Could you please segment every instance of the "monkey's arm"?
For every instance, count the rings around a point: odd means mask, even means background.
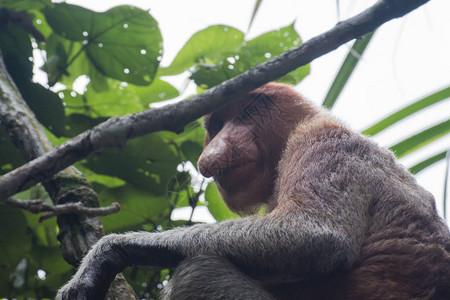
[[[126,267],[132,265],[174,266],[187,256],[204,253],[215,254],[227,257],[231,261],[241,267],[243,271],[259,277],[272,276],[281,276],[285,279],[303,277],[309,274],[326,274],[337,268],[350,266],[356,254],[354,242],[337,229],[329,227],[325,223],[310,217],[299,215],[285,215],[281,217],[269,215],[252,217],[213,224],[205,224],[171,230],[158,233],[139,232],[119,235],[113,234],[102,238],[86,256],[72,280],[60,290],[57,299],[103,299],[113,278]]]

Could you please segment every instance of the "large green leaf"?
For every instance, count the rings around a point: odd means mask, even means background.
[[[67,119],[66,134],[66,136],[71,137],[73,137],[85,131],[90,129],[95,126],[107,120],[107,118],[92,118],[85,114],[74,113],[70,115],[69,115]]]
[[[133,90],[139,98],[144,107],[147,108],[149,104],[153,103],[167,100],[172,99],[179,96],[179,91],[169,83],[160,79],[161,78],[156,78],[151,84],[150,86],[140,86],[128,85],[125,89]]]
[[[368,135],[374,135],[403,119],[427,107],[437,103],[450,97],[450,86],[445,88],[422,99],[418,100],[404,108],[399,110],[365,130],[361,133]]]
[[[178,171],[176,169],[181,160],[172,147],[167,144],[162,135],[158,133],[154,133],[143,137],[131,140],[123,149],[105,149],[101,153],[93,154],[83,162],[85,166],[98,173],[117,177],[142,189],[150,192],[156,195],[162,195],[166,193],[168,180]]]
[[[325,107],[331,109],[335,103],[337,99],[350,77],[369,43],[373,36],[374,32],[366,34],[361,40],[355,41],[352,47],[349,51],[336,76],[322,104]]]
[[[74,114],[85,114],[92,117],[103,117],[118,116],[138,112],[148,108],[149,104],[170,99],[178,96],[179,92],[170,84],[157,78],[150,86],[144,86],[125,85],[113,80],[106,80],[109,87],[106,91],[98,92],[89,82],[86,92],[82,95],[70,90],[64,90],[60,92],[64,102],[67,115]]]
[[[24,164],[25,162],[24,158],[22,154],[14,145],[5,129],[0,125],[0,154],[1,152],[0,159],[0,174],[4,174]]]
[[[36,8],[36,9],[40,9],[47,5],[51,3],[51,0],[38,0],[40,1],[32,0],[0,0],[0,8],[4,7],[10,9],[12,9],[18,11],[31,9]]]
[[[102,222],[106,232],[116,232],[118,231],[143,229],[142,225],[150,223],[151,224],[157,222],[158,218],[168,217],[170,213],[170,206],[168,200],[165,196],[158,196],[128,184],[121,187],[110,189],[105,189],[99,193],[99,199],[102,206],[110,205],[113,202],[117,202],[121,205],[121,209],[119,213],[102,218]]]
[[[141,111],[145,108],[135,91],[124,86],[123,86],[117,81],[107,80],[110,88],[103,92],[98,92],[89,85],[87,86],[87,90],[83,95],[84,100],[89,107],[91,112],[98,116],[120,116]]]
[[[218,221],[235,218],[240,218],[236,213],[231,212],[221,198],[216,186],[212,181],[208,185],[205,191],[205,201],[206,199],[208,209],[212,216]]]
[[[9,73],[17,85],[20,86],[28,82],[32,79],[33,73],[32,74],[33,64],[29,58],[33,56],[31,43],[28,35],[25,31],[18,27],[13,27],[9,26],[4,30],[0,31],[0,48],[2,51],[4,60]]]
[[[132,6],[121,6],[115,7],[103,13],[94,12],[78,6],[61,3],[45,9],[44,11],[47,21],[56,33],[67,39],[82,43],[82,47],[90,61],[99,71],[109,77],[139,85],[148,85],[154,78],[162,53],[162,38],[157,23],[148,12]],[[78,57],[74,56],[72,60]]]
[[[181,144],[180,148],[184,155],[187,160],[191,161],[194,166],[198,165],[197,164],[198,159],[203,149],[202,145],[203,144],[188,140]]]
[[[245,71],[255,66],[283,53],[292,48],[299,46],[302,42],[301,38],[294,28],[294,24],[272,31],[268,32],[248,41],[240,50],[238,55],[239,59],[237,60],[235,68]],[[296,69],[285,75],[276,81],[292,84],[296,84],[309,74],[310,70],[309,64]]]
[[[214,25],[196,33],[190,38],[179,52],[169,67],[159,69],[159,76],[174,75],[181,73],[196,63],[202,62],[205,63],[215,62],[226,57],[227,53],[234,53],[240,46],[244,39],[244,34],[240,31],[232,27],[223,25]]]
[[[71,55],[69,49],[73,50],[72,49],[73,42],[62,38],[56,34],[51,34],[48,38],[46,44],[46,56],[47,58],[43,67],[41,68],[47,73],[49,85],[52,86],[60,79],[62,73],[69,75],[66,70],[68,61],[68,56]],[[78,50],[82,50],[80,46]],[[75,78],[71,78],[72,82]]]
[[[105,175],[98,174],[80,164],[76,164],[77,169],[79,169],[90,183],[91,183],[97,193],[103,190],[103,189],[114,188],[119,187],[125,185],[125,181],[122,180],[116,177]]]
[[[20,90],[27,103],[36,115],[39,121],[57,136],[59,137],[65,135],[65,119],[64,108],[61,100],[57,94],[37,83],[29,83]]]
[[[429,128],[406,139],[394,145],[390,148],[395,154],[399,158],[404,156],[414,151],[447,134],[450,133],[450,120],[448,120],[443,122]]]
[[[224,53],[221,60],[212,61],[208,63],[197,64],[196,68],[191,77],[197,85],[204,87],[210,87],[218,84],[226,80],[234,77],[267,60],[301,44],[301,38],[295,30],[293,24],[283,28],[263,34],[249,41],[243,42],[239,50],[231,53]],[[296,84],[309,74],[309,65],[305,65],[289,73],[276,81],[293,84]]]
[[[1,268],[0,277],[0,296],[8,295],[10,286],[10,274],[15,270],[18,263],[31,250],[31,235],[28,234],[27,230],[26,219],[20,210],[0,203],[0,270]]]
[[[98,92],[107,91],[109,87],[107,79],[91,62],[83,48],[83,44],[79,42],[75,42],[64,38],[56,34],[52,33],[47,40],[46,47],[47,59],[42,69],[47,72],[49,84],[52,87],[57,81],[71,88],[74,82],[79,76],[84,75],[89,76],[90,82],[90,86]]]
[[[85,93],[81,95],[73,91],[67,90],[61,91],[67,114],[85,114],[88,116],[96,118],[118,116],[142,111],[145,107],[142,103],[139,97],[133,89],[129,89],[125,87],[121,87],[119,81],[109,81],[110,89],[103,92],[97,92],[89,83]]]
[[[32,64],[30,60],[32,56],[32,49],[29,37],[26,32],[16,27],[12,27],[0,33],[0,49],[3,51],[5,63],[9,73],[19,89],[24,99],[36,115],[37,119],[45,126],[51,130],[56,136],[60,136],[64,135],[65,117],[62,102],[58,95],[37,83],[32,82]]]

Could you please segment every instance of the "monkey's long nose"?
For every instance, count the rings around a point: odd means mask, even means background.
[[[198,160],[198,168],[201,174],[207,178],[212,177],[219,175],[224,171],[229,168],[231,160],[231,145],[224,139],[216,136],[204,149]]]

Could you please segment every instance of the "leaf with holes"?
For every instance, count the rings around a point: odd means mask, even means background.
[[[102,152],[94,154],[88,157],[83,163],[88,168],[97,173],[117,177],[142,189],[150,192],[156,195],[162,195],[166,193],[168,181],[177,173],[177,166],[181,162],[181,158],[176,154],[174,149],[165,141],[160,133],[153,133],[140,138],[130,140],[123,149],[113,148],[104,149]]]
[[[197,85],[205,87],[212,87],[226,80],[234,77],[248,70],[253,67],[281,54],[294,47],[298,46],[303,42],[294,28],[294,23],[289,26],[263,34],[253,39],[242,43],[239,50],[232,52],[228,51],[222,60],[203,63],[198,63],[191,77]],[[310,70],[309,64],[296,69],[282,77],[276,81],[292,84],[296,84],[309,74]]]
[[[83,45],[81,50],[85,52],[91,63],[102,73],[109,77],[139,85],[148,85],[153,81],[162,53],[162,37],[157,23],[148,12],[132,6],[119,6],[102,13],[94,12],[78,6],[61,3],[45,9],[44,13],[48,23],[57,34],[69,40],[79,42]]]
[[[223,59],[227,57],[227,53],[234,53],[240,46],[244,39],[244,35],[241,31],[229,26],[219,25],[214,25],[196,33],[190,38],[179,52],[169,67],[160,69],[159,76],[174,75],[181,73],[196,63],[201,62],[209,63],[211,61],[215,62]]]
[[[106,206],[111,204],[114,202],[118,202],[121,206],[121,212],[102,218],[102,222],[106,232],[113,232],[129,230],[142,230],[142,225],[150,223],[157,222],[159,218],[167,218],[171,211],[168,199],[164,196],[157,196],[149,192],[132,185],[128,184],[120,187],[102,190],[99,194],[99,200],[102,206]]]

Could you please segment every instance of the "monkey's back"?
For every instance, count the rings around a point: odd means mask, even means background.
[[[377,182],[375,177],[375,188],[369,212],[371,222],[367,232],[367,237],[361,249],[360,259],[346,279],[347,298],[355,299],[450,299],[450,235],[448,227],[437,214],[434,197],[417,183],[414,177],[402,166],[395,159],[389,151],[378,148],[383,158],[388,164],[385,168],[385,177]]]
[[[286,284],[284,292],[276,295],[280,299],[450,299],[450,234],[447,226],[437,213],[433,196],[418,184],[415,179],[395,158],[391,152],[380,147],[370,140],[356,133],[332,124],[329,130],[315,130],[321,134],[312,137],[315,128],[309,129],[307,142],[312,144],[304,146],[313,148],[316,156],[322,151],[345,151],[347,155],[340,155],[353,160],[346,165],[358,165],[346,173],[349,178],[356,177],[365,187],[349,188],[354,191],[358,190],[359,195],[370,202],[367,213],[368,223],[363,244],[361,246],[359,258],[350,270],[344,272],[340,271],[323,278],[312,278],[303,282]],[[332,158],[321,161],[332,165]],[[307,151],[302,149],[302,155],[309,155]],[[341,180],[345,183],[351,184],[351,180]],[[320,126],[330,126],[323,122]],[[327,136],[322,136],[325,132]]]
[[[384,162],[378,169],[379,176],[376,171],[369,175],[371,183],[367,195],[372,197],[368,213],[370,221],[367,231],[365,240],[361,248],[359,259],[350,271],[330,280],[332,288],[336,289],[336,298],[341,299],[450,299],[450,235],[448,227],[438,215],[436,210],[434,197],[417,183],[414,177],[397,161],[392,153],[375,145],[372,141],[366,140],[372,152],[368,164],[377,165],[377,161]]]

